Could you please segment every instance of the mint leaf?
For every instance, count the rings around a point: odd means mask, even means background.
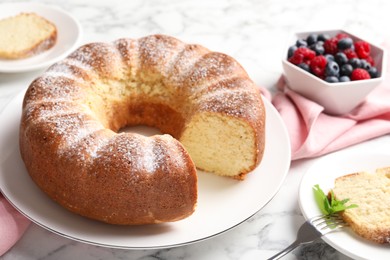
[[[350,199],[338,200],[336,199],[334,195],[333,191],[330,191],[330,197],[326,196],[322,189],[320,188],[318,184],[317,184],[313,186],[313,188],[315,200],[320,209],[323,214],[327,215],[331,215],[331,214],[343,211],[346,209],[355,208],[359,206],[355,204],[352,204],[347,206],[345,205],[349,200]]]

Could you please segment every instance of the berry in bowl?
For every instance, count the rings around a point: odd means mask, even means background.
[[[347,113],[364,101],[368,94],[383,81],[386,63],[385,54],[385,50],[356,36],[341,30],[331,30],[329,31],[307,32],[295,34],[289,45],[287,53],[282,62],[286,80],[289,88],[323,106],[326,113],[330,114],[339,115]]]

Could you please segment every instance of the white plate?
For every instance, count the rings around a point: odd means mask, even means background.
[[[183,220],[177,222],[154,225],[126,227],[110,225],[87,219],[74,214],[64,209],[52,201],[42,192],[37,187],[30,178],[19,155],[18,140],[18,133],[23,93],[22,93],[9,103],[0,116],[0,125],[3,126],[0,132],[0,189],[8,200],[21,212],[35,223],[57,234],[79,241],[96,245],[116,248],[143,249],[173,247],[196,242],[218,235],[240,224],[256,213],[270,201],[282,185],[290,165],[290,146],[286,130],[277,111],[269,102],[265,100],[267,116],[267,142],[263,161],[260,166],[247,176],[246,181],[239,181],[199,172],[199,193],[197,209],[193,215]]]
[[[315,201],[312,188],[315,184],[319,184],[322,190],[326,193],[334,186],[334,181],[337,177],[351,173],[363,171],[373,171],[377,168],[390,166],[390,153],[374,152],[359,152],[348,151],[332,154],[324,157],[314,164],[305,174],[301,182],[299,192],[299,202],[301,210],[305,218],[308,219],[321,213]],[[364,239],[358,236],[350,228],[343,228],[338,231],[325,235],[322,239],[339,251],[355,259],[389,259],[390,253],[390,245],[380,245]]]
[[[51,6],[35,3],[4,3],[0,5],[0,19],[16,15],[22,12],[34,12],[55,24],[57,28],[57,42],[52,48],[40,54],[27,58],[14,60],[0,59],[0,72],[6,73],[23,72],[35,70],[47,67],[56,62],[62,59],[75,49],[80,40],[81,34],[81,27],[77,20],[72,17],[71,15],[55,6]]]

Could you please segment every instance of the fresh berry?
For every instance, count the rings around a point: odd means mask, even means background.
[[[292,45],[294,46],[290,46],[288,50],[288,58],[292,57],[294,53],[298,48],[296,45]]]
[[[339,33],[334,37],[339,40],[344,38],[348,38],[350,36],[348,34],[344,33]]]
[[[309,48],[314,51],[315,51],[316,55],[323,55],[325,53],[325,49],[323,45],[323,42],[319,41],[321,42],[318,42],[314,44],[310,45],[310,47]]]
[[[325,52],[330,54],[335,55],[337,53],[338,49],[337,44],[338,40],[335,38],[331,38],[327,40],[324,43]]]
[[[361,64],[360,67],[368,71],[371,67],[371,65],[367,60],[363,59],[360,60]]]
[[[339,53],[336,53],[335,57],[334,57],[336,62],[340,65],[346,64],[348,62],[348,58],[345,53],[341,52],[337,52]]]
[[[334,76],[338,77],[339,75],[339,66],[336,62],[332,61],[330,62],[328,62],[326,66],[325,75],[328,76]]]
[[[367,60],[370,64],[371,66],[375,66],[375,64],[374,59],[370,56],[369,56],[366,58],[364,59]]]
[[[293,56],[288,59],[291,62],[296,65],[297,65],[301,63],[310,63],[310,59],[311,61],[316,55],[316,53],[308,48],[306,47],[300,47],[294,52]]]
[[[369,43],[368,43],[364,41],[358,41],[354,43],[355,48],[355,52],[356,52],[359,58],[367,58],[370,54],[370,47]]]
[[[339,39],[337,43],[337,46],[339,50],[343,50],[350,49],[353,45],[353,41],[352,39],[348,37],[344,37],[344,38]]]
[[[321,55],[319,56],[317,56],[312,59],[310,64],[310,68],[312,72],[312,73],[321,78],[325,76],[325,72],[327,61],[325,57]]]
[[[373,78],[377,78],[378,76],[378,72],[376,68],[375,67],[371,67],[368,71],[372,79]]]
[[[335,76],[328,76],[325,78],[325,82],[326,81],[330,83],[335,83],[339,82],[339,79]]]
[[[329,39],[332,38],[327,34],[319,34],[317,38],[317,41],[320,41],[324,42]]]
[[[358,56],[354,50],[352,49],[345,49],[347,50],[343,50],[343,51],[346,55],[348,59],[357,58],[358,58]]]
[[[365,70],[361,68],[357,68],[353,70],[351,74],[351,77],[350,77],[352,81],[356,80],[360,80],[369,79],[371,78],[370,74]]]
[[[335,61],[335,59],[334,55],[330,54],[326,54],[324,55],[328,62],[331,61]]]
[[[306,47],[308,45],[306,41],[302,39],[298,39],[296,42],[296,46],[299,47]]]
[[[366,41],[354,41],[352,37],[345,33],[340,33],[332,37],[325,33],[317,34],[313,33],[302,39],[298,39],[294,45],[289,47],[287,57],[288,61],[294,64],[300,68],[328,82],[345,82],[379,77],[380,73],[375,67],[374,60],[370,53],[371,47]]]
[[[353,58],[351,59],[347,62],[353,66],[353,68],[360,68],[361,66],[361,60],[357,58]]]
[[[316,43],[318,39],[318,35],[316,34],[310,34],[306,39],[306,41],[309,46],[314,44]]]
[[[306,63],[301,63],[297,65],[299,67],[304,70],[308,72],[310,72],[310,68],[308,64]]]
[[[347,76],[341,76],[339,79],[340,82],[348,82],[352,80]]]
[[[340,75],[343,76],[349,76],[352,72],[354,68],[353,67],[351,64],[345,64],[341,66],[340,71]]]

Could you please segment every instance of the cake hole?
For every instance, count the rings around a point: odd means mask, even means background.
[[[123,128],[122,128],[117,132],[122,133],[120,132],[135,133],[140,134],[149,137],[149,136],[158,135],[162,135],[162,133],[158,128],[142,125],[139,125],[135,126],[127,126]]]

